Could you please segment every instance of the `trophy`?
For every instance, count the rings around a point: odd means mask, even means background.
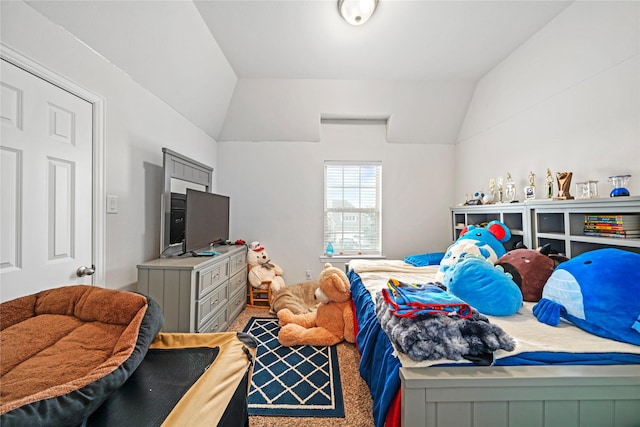
[[[495,202],[495,192],[496,183],[495,181],[492,177],[489,181],[489,189],[488,193],[484,195],[483,200],[484,204],[491,204]]]
[[[574,197],[570,195],[570,189],[572,176],[572,172],[559,172],[556,174],[558,186],[558,196],[553,200],[565,200],[574,199]]]
[[[531,199],[535,199],[535,179],[536,175],[535,175],[532,170],[529,175],[529,185],[524,188],[525,195],[525,199],[529,200]]]
[[[553,196],[553,179],[551,171],[548,167],[546,171],[547,192],[547,198],[552,198]]]
[[[505,197],[507,202],[512,203],[510,202],[515,202],[516,192],[515,183],[512,178],[510,173],[507,173],[507,177],[506,180],[507,180],[505,192]]]
[[[609,179],[613,184],[614,187],[610,194],[610,197],[628,196],[630,195],[629,190],[625,188],[629,181],[632,175],[618,175],[616,176],[610,176]]]
[[[498,196],[498,200],[497,203],[503,203],[503,178],[502,176],[498,176],[496,180]]]

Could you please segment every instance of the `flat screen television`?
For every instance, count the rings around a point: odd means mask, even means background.
[[[171,193],[170,228],[169,226],[170,236],[170,245],[182,244],[185,237],[185,221],[186,199],[186,194],[178,193]]]
[[[187,189],[186,196],[184,245],[182,250],[185,252],[196,251],[206,249],[215,244],[225,242],[229,239],[229,230],[230,198],[227,196],[190,189]]]

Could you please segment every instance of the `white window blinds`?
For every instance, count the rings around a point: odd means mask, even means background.
[[[381,255],[381,180],[382,166],[381,162],[351,162],[325,161],[324,232],[324,248],[330,242],[334,249],[336,255]]]

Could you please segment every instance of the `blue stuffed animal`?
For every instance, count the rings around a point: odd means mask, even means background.
[[[522,293],[510,274],[505,272],[501,266],[495,266],[492,262],[481,257],[467,255],[446,271],[443,282],[449,292],[469,304],[483,314],[499,316],[506,316],[518,312],[523,302]]]
[[[613,248],[606,248],[583,253],[557,266],[543,287],[542,298],[533,308],[533,313],[540,322],[554,326],[558,325],[561,317],[571,322],[580,328],[599,336],[640,346],[640,254]]]
[[[502,243],[507,242],[512,237],[509,229],[504,223],[494,220],[488,223],[486,227],[477,227],[473,225],[466,226],[461,232],[458,238],[453,244],[449,246],[443,258],[440,262],[439,268],[436,277],[436,281],[442,281],[447,270],[460,259],[468,255],[480,256],[494,263],[507,252]]]

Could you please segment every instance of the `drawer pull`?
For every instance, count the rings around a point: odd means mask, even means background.
[[[214,299],[216,300],[211,300],[210,305],[212,306],[218,303],[218,299]]]

